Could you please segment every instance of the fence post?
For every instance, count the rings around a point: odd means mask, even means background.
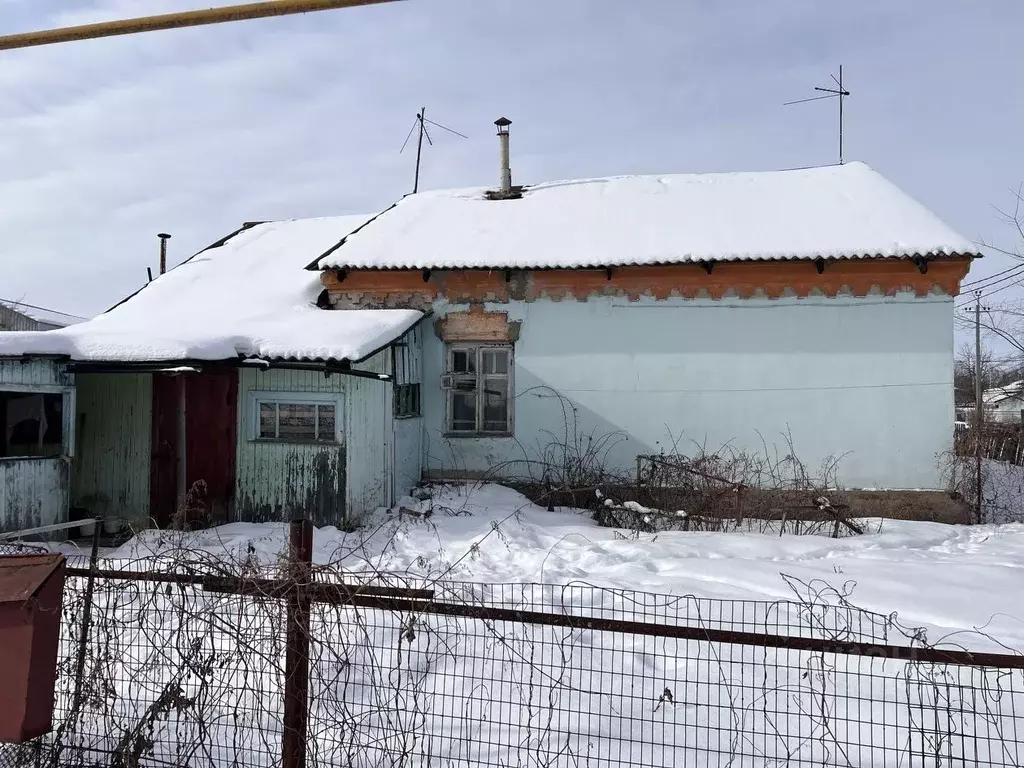
[[[310,628],[310,597],[305,585],[310,582],[311,574],[313,526],[309,520],[291,520],[289,542],[289,578],[291,585],[287,599],[287,613],[282,754],[282,768],[305,768],[307,743]]]

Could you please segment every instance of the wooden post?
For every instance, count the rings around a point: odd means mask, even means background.
[[[283,735],[282,746],[282,768],[305,768],[306,758],[309,695],[310,597],[306,587],[311,581],[312,546],[313,526],[309,520],[300,519],[290,522],[289,578],[291,585],[287,600],[286,654],[285,663]]]

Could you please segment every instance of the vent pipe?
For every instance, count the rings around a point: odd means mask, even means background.
[[[500,184],[500,193],[504,195],[509,195],[512,189],[510,163],[509,140],[509,126],[512,121],[505,117],[502,117],[495,121],[500,144],[500,169],[501,173]]]
[[[167,240],[172,236],[166,233],[159,233],[157,238],[160,238],[160,250],[159,273],[162,276],[166,271]]]

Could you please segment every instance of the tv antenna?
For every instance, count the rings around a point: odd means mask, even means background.
[[[814,87],[815,91],[823,92],[823,95],[787,102],[783,104],[785,106],[832,98],[838,99],[839,111],[838,121],[839,129],[839,163],[843,165],[843,107],[844,99],[852,94],[843,87],[843,68],[840,64],[838,78],[830,73],[830,76],[835,83],[837,87]]]
[[[415,121],[406,137],[400,150],[400,154],[404,151],[414,131],[418,130],[417,150],[413,194],[418,192],[422,153],[423,140],[425,137],[429,145],[434,146],[427,128],[427,124],[437,127],[462,138],[469,139],[466,135],[426,118],[424,106],[416,116]]]

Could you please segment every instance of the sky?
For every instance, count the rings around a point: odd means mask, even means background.
[[[88,316],[102,311],[141,286],[158,260],[158,232],[170,232],[170,263],[176,264],[247,221],[376,212],[412,190],[415,147],[399,152],[417,111],[470,137],[433,130],[434,146],[425,149],[420,188],[487,185],[498,181],[497,116],[510,117],[513,179],[517,183],[622,174],[779,169],[837,162],[837,105],[830,100],[783,107],[784,102],[811,96],[843,65],[846,88],[845,158],[867,162],[970,239],[1013,248],[1012,233],[997,213],[1024,179],[1024,99],[1019,31],[1024,28],[1024,3],[1019,0],[863,0],[841,3],[816,0],[409,0],[382,5],[0,52],[0,296]],[[209,6],[195,0],[0,0],[0,34]],[[971,281],[1011,267],[1011,261],[993,251],[972,268]],[[240,274],[235,298],[245,298],[245,274]],[[1014,296],[1013,286],[991,300]]]

